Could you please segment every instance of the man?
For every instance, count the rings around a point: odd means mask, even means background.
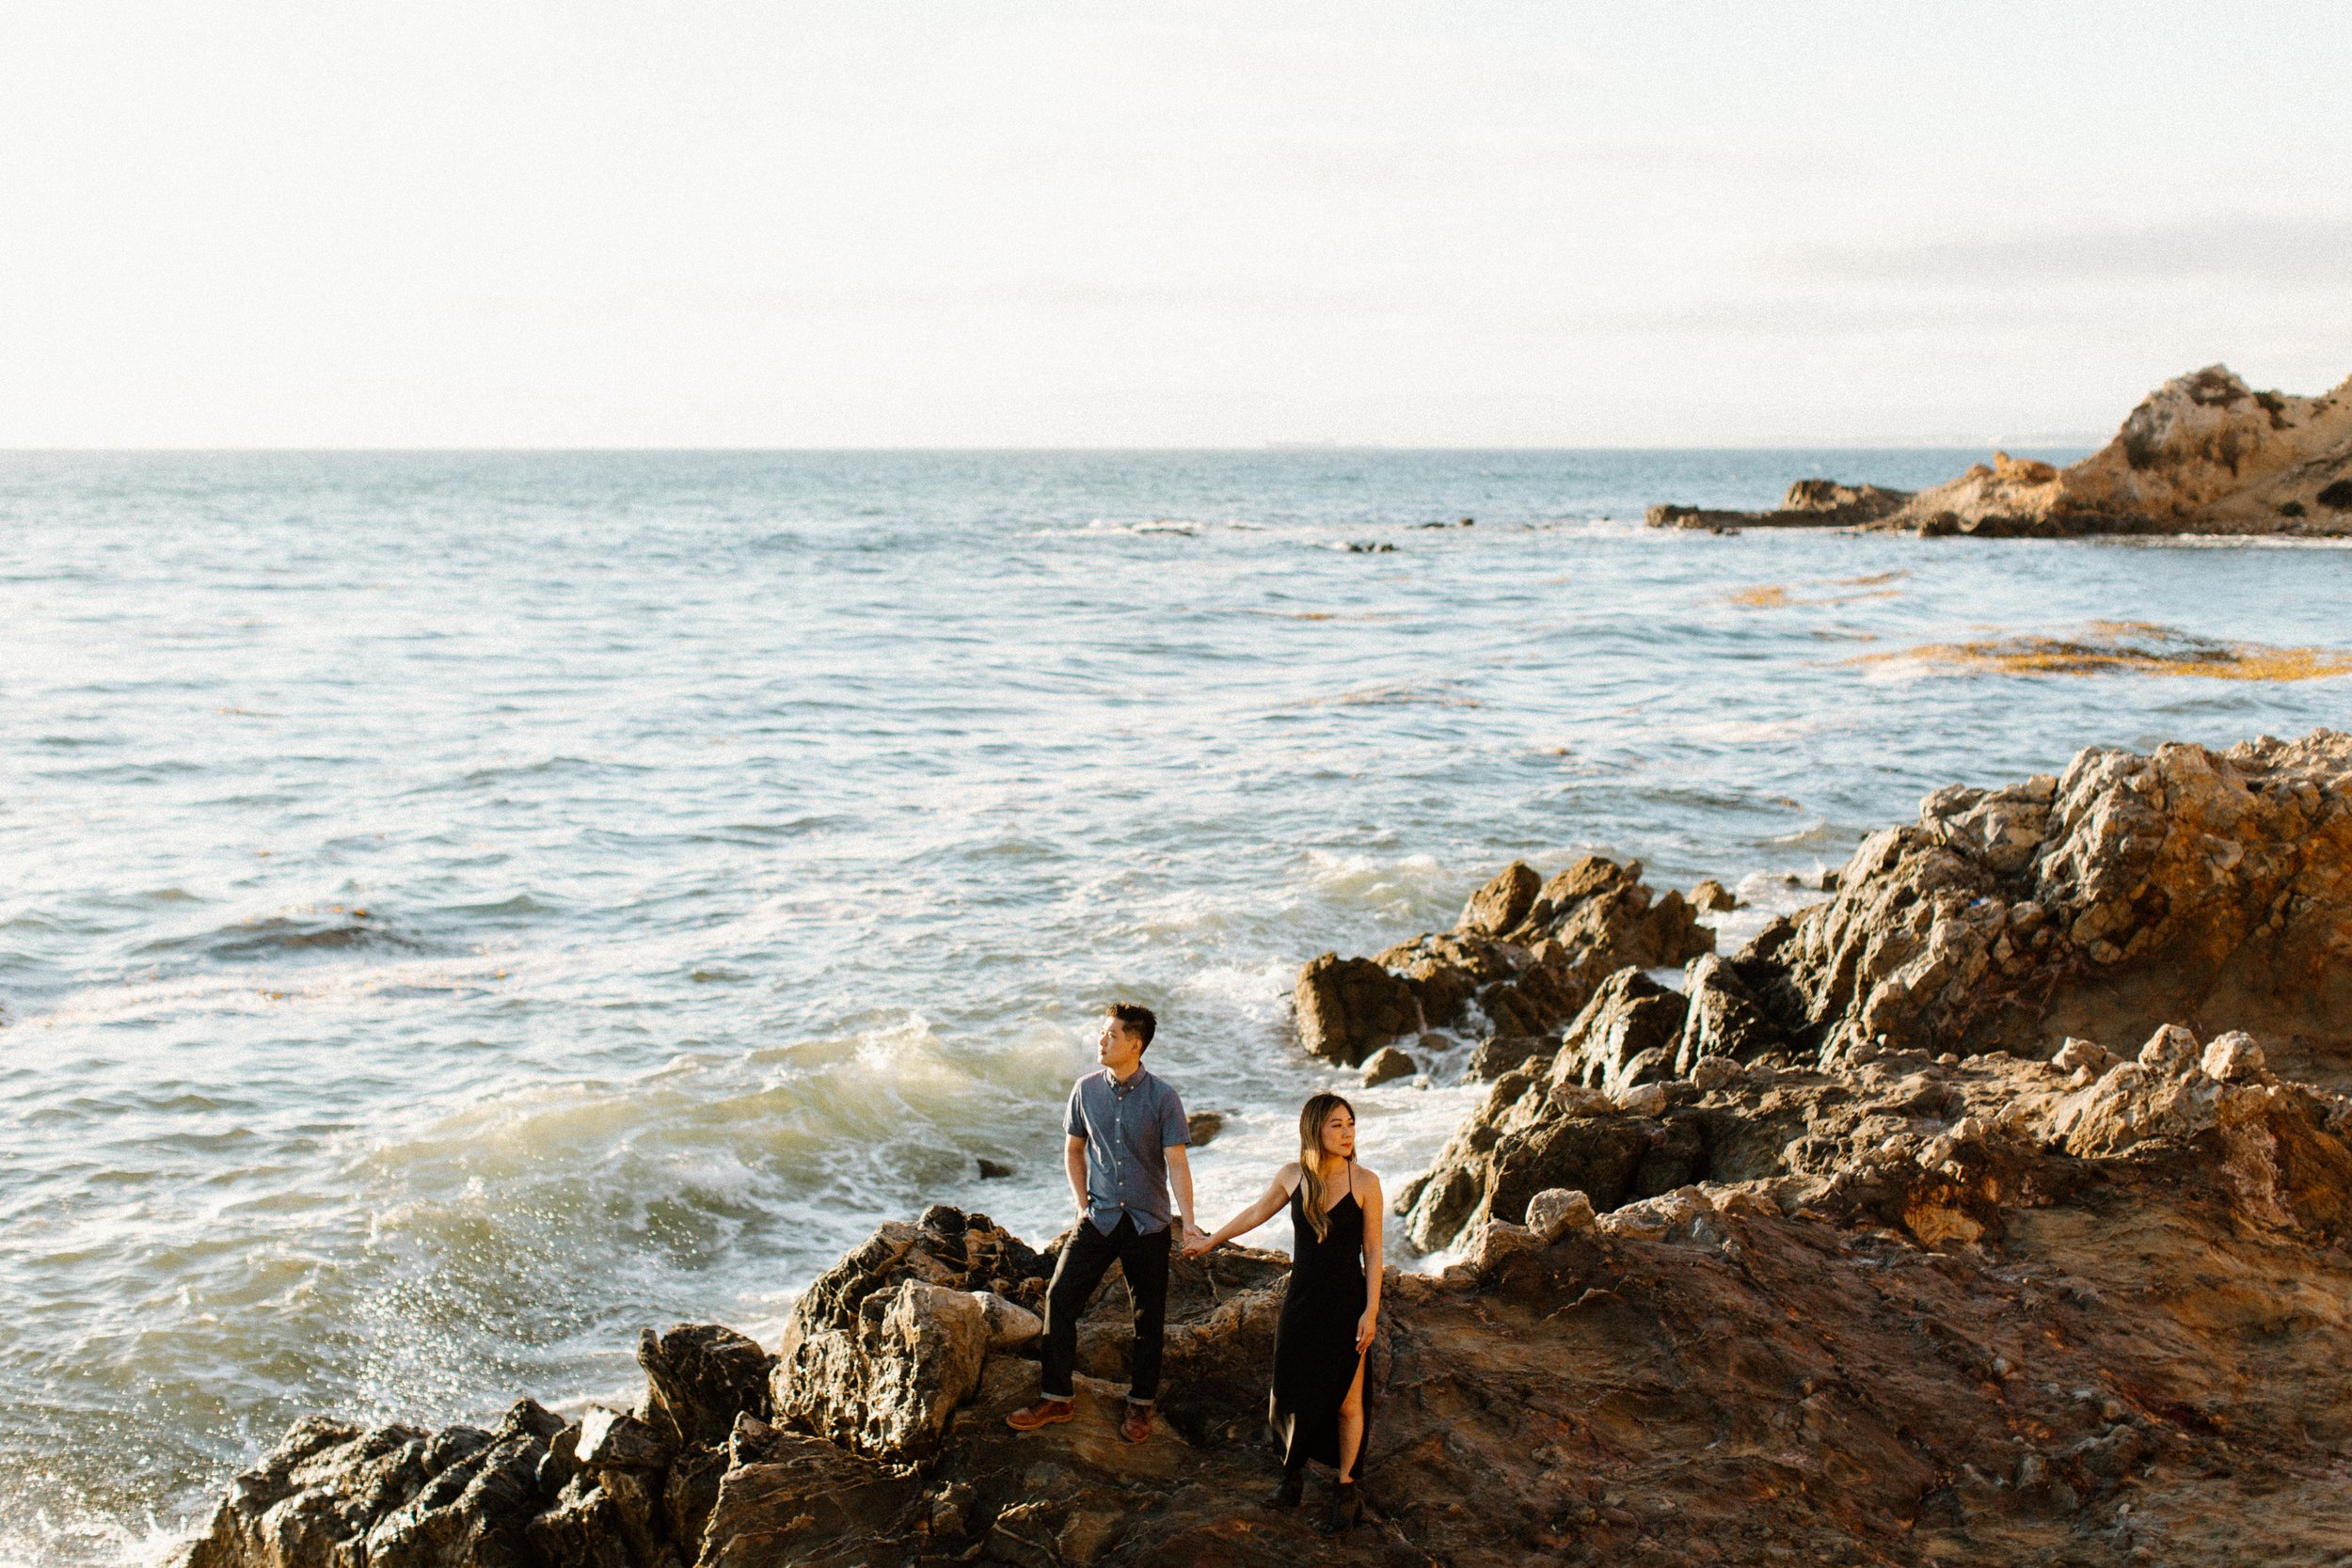
[[[1142,1056],[1156,1032],[1155,1015],[1141,1006],[1119,1002],[1108,1008],[1096,1048],[1102,1069],[1080,1078],[1071,1093],[1067,1115],[1065,1161],[1077,1221],[1061,1249],[1048,1293],[1041,1399],[1006,1418],[1014,1431],[1027,1432],[1075,1418],[1073,1371],[1078,1321],[1113,1261],[1121,1265],[1133,1306],[1134,1336],[1130,1386],[1120,1434],[1131,1443],[1149,1437],[1160,1372],[1173,1217],[1181,1214],[1184,1243],[1205,1240],[1195,1225],[1186,1117],[1175,1091],[1142,1067]]]

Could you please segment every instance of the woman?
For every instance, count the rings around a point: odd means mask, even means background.
[[[1376,1175],[1355,1163],[1356,1120],[1348,1102],[1335,1094],[1311,1096],[1301,1112],[1299,1160],[1282,1166],[1264,1194],[1204,1242],[1185,1249],[1194,1258],[1257,1227],[1288,1204],[1294,1224],[1293,1265],[1279,1323],[1270,1406],[1272,1422],[1286,1449],[1282,1482],[1269,1500],[1275,1507],[1296,1507],[1310,1458],[1335,1466],[1337,1481],[1323,1533],[1335,1534],[1353,1526],[1361,1514],[1356,1472],[1365,1435],[1363,1361],[1377,1323],[1382,1268],[1381,1190]]]

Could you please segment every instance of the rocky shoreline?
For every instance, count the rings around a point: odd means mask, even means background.
[[[1778,509],[1748,512],[1660,503],[1647,509],[1648,526],[1729,531],[1749,528],[1826,528],[1992,537],[2062,537],[2090,534],[2352,535],[2352,379],[2315,398],[2255,390],[2220,364],[2169,381],[2136,406],[2106,447],[2065,469],[2000,452],[1953,480],[1918,494],[1871,485],[1850,486],[1820,479],[1797,480]]]
[[[1033,1394],[1037,1310],[1053,1260],[981,1215],[943,1208],[882,1228],[808,1288],[776,1347],[707,1324],[642,1338],[643,1398],[567,1422],[525,1399],[488,1431],[303,1421],[222,1499],[183,1568],[737,1568],[780,1563],[2104,1563],[2336,1562],[2352,1551],[2352,736],[2321,731],[2297,742],[2084,752],[2061,776],[1940,792],[1855,850],[1829,896],[1723,956],[1694,907],[1722,894],[1652,894],[1637,866],[1593,857],[1547,878],[1515,863],[1475,893],[1455,927],[1359,959],[1324,954],[1298,979],[1301,1045],[1351,1066],[1439,1026],[1482,1037],[1470,1070],[1492,1086],[1434,1168],[1398,1193],[1411,1242],[1462,1258],[1438,1275],[1395,1274],[1368,1375],[1375,1405],[1364,1527],[1333,1544],[1265,1508],[1264,1380],[1286,1259],[1238,1248],[1175,1269],[1161,1429],[1136,1447],[1113,1430],[1125,1303],[1107,1291],[1081,1333],[1081,1419],[1019,1437],[1000,1418]]]

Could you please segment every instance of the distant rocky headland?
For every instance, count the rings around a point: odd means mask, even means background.
[[[2047,537],[2113,533],[2352,535],[2352,379],[2315,398],[2253,390],[2224,366],[2216,365],[2169,381],[2137,405],[2106,447],[2065,469],[2002,452],[1942,485],[1918,493],[1818,479],[1797,480],[1776,510],[1748,513],[1664,503],[1647,510],[1649,526],[1721,530],[1747,528],[1842,528],[1949,535]]]
[[[1255,1501],[1271,1479],[1264,1388],[1286,1259],[1235,1248],[1176,1268],[1161,1430],[1130,1447],[1114,1431],[1125,1304],[1106,1291],[1083,1330],[1080,1420],[1017,1437],[1001,1418],[1034,1393],[1037,1312],[1053,1259],[978,1215],[942,1207],[883,1227],[809,1287],[776,1345],[706,1324],[644,1335],[642,1398],[567,1420],[525,1399],[488,1430],[306,1420],[230,1488],[183,1568],[739,1568],[770,1564],[1846,1564],[2335,1563],[2352,1551],[2352,735],[2318,731],[2299,741],[2084,751],[2061,775],[1941,791],[1859,847],[1818,901],[1723,956],[1700,912],[1723,907],[1721,887],[1655,894],[1635,866],[1592,856],[1549,877],[1514,863],[1471,895],[1457,924],[1364,958],[1321,955],[1298,977],[1302,1046],[1352,1066],[1441,1028],[1480,1040],[1470,1071],[1491,1086],[1431,1172],[1395,1185],[1411,1241],[1459,1261],[1391,1278],[1372,1355],[1367,1524],[1333,1543]]]

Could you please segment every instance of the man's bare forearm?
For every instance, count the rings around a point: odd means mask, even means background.
[[[1088,1196],[1085,1140],[1073,1136],[1066,1141],[1065,1165],[1076,1212],[1083,1215],[1089,1207]]]

